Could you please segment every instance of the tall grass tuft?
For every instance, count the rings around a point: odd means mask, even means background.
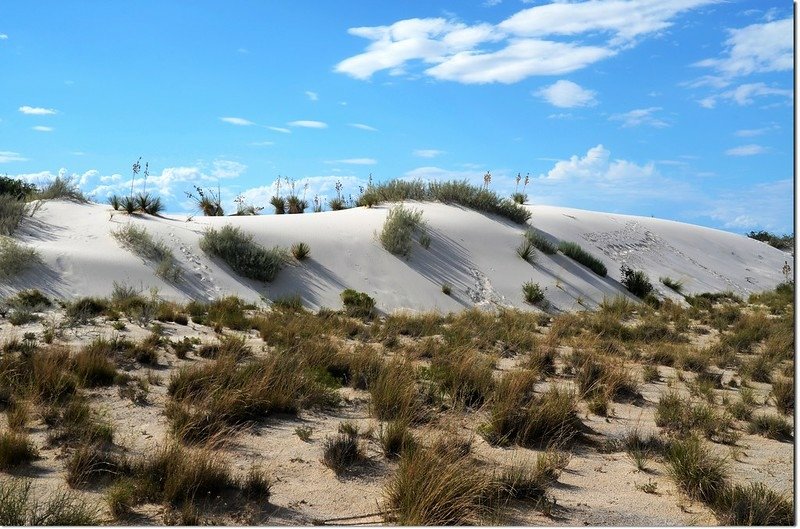
[[[681,294],[684,286],[683,281],[679,280],[675,280],[669,277],[662,277],[658,280],[663,284],[677,293]]]
[[[0,470],[7,470],[13,467],[27,464],[34,460],[38,457],[38,451],[35,446],[26,434],[7,431],[0,433]]]
[[[724,460],[712,454],[709,448],[703,444],[697,437],[690,437],[672,442],[665,452],[665,458],[669,472],[679,487],[693,499],[698,499],[707,503],[713,503],[726,487],[728,480],[727,464]]]
[[[163,241],[155,241],[146,229],[130,223],[112,232],[112,236],[125,248],[146,260],[154,262],[156,266],[156,274],[160,277],[173,282],[179,281],[181,276],[181,269],[173,253]]]
[[[204,252],[222,259],[238,274],[251,279],[270,282],[275,278],[286,258],[285,252],[277,247],[267,249],[255,243],[252,235],[244,233],[240,228],[227,225],[219,229],[210,228],[205,232],[200,241],[200,247]]]
[[[598,275],[604,278],[607,274],[607,268],[600,260],[584,250],[581,246],[574,242],[563,241],[558,245],[558,249],[565,255],[582,264],[590,269]]]
[[[35,199],[43,200],[60,199],[72,200],[76,202],[85,203],[89,201],[72,178],[58,176],[34,195]]]
[[[6,194],[0,194],[0,236],[11,236],[23,218],[29,214],[30,209],[24,199]]]
[[[425,227],[425,223],[422,219],[422,211],[418,210],[410,210],[400,205],[392,208],[387,215],[380,236],[381,243],[385,249],[394,254],[405,256],[411,252],[412,242],[412,235],[419,231],[424,231]]]
[[[69,492],[59,491],[53,493],[43,500],[35,497],[31,488],[31,481],[15,479],[9,480],[0,480],[0,526],[88,526],[100,524],[99,508],[92,506]]]
[[[41,258],[39,254],[35,249],[19,243],[9,237],[0,235],[0,278],[6,279],[19,275],[32,266],[41,262]]]
[[[524,235],[527,240],[536,248],[542,252],[549,255],[557,254],[558,247],[550,241],[539,232],[533,228],[529,228]]]
[[[712,508],[719,519],[720,525],[735,526],[790,526],[795,523],[794,510],[791,499],[785,495],[779,494],[772,490],[762,483],[751,483],[747,485],[735,485],[724,489],[718,496]]]

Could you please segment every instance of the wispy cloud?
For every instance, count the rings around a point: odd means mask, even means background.
[[[17,162],[23,162],[28,160],[25,158],[18,153],[10,151],[0,151],[0,163]]]
[[[706,210],[710,212],[708,216],[722,222],[725,228],[745,231],[752,229],[765,229],[785,233],[792,232],[793,194],[793,184],[791,178],[772,182],[756,184],[748,188],[739,188],[734,191],[724,193],[710,203]]]
[[[267,126],[266,128],[273,131],[286,134],[290,134],[291,130],[286,128],[273,126]]]
[[[445,153],[445,151],[434,149],[419,149],[413,151],[413,155],[418,157],[425,158],[433,158]]]
[[[415,18],[396,21],[392,25],[349,28],[348,33],[370,41],[363,52],[345,59],[336,65],[336,71],[364,81],[381,70],[393,75],[420,76],[413,68],[424,64],[422,74],[432,78],[468,84],[477,83],[514,83],[535,75],[561,75],[581,69],[633,47],[644,37],[668,29],[678,14],[719,0],[632,0],[623,2],[616,0],[594,0],[586,2],[557,2],[523,9],[497,24],[482,22],[469,25],[452,18]],[[586,37],[590,35],[601,42],[595,45],[585,44]]]
[[[611,115],[608,120],[615,121],[620,121],[623,127],[634,127],[644,125],[660,128],[668,127],[670,125],[665,121],[653,115],[662,109],[659,107],[648,107],[650,108],[636,109],[624,113]]]
[[[552,84],[541,89],[533,94],[542,98],[552,105],[561,108],[568,108],[592,106],[597,103],[595,98],[596,92],[591,90],[585,89],[576,83],[566,80],[559,80]]]
[[[379,130],[369,125],[368,125],[360,123],[350,123],[349,126],[359,129],[369,131],[375,132]]]
[[[793,66],[793,22],[791,17],[762,24],[754,24],[738,29],[728,29],[729,37],[725,42],[726,50],[722,57],[702,60],[694,64],[697,66],[712,68],[725,78],[729,78],[757,73],[781,71],[790,71]]]
[[[252,146],[270,146],[274,145],[274,142],[270,141],[259,141],[255,142],[250,142],[249,145]]]
[[[372,158],[348,158],[350,159],[345,159],[326,161],[326,163],[333,164],[340,164],[363,165],[372,165],[377,164],[377,160]]]
[[[780,129],[779,125],[773,124],[772,125],[765,127],[754,129],[744,129],[738,130],[733,134],[738,137],[753,137],[760,136],[769,132]]]
[[[6,40],[8,39],[8,35],[4,33],[0,33],[0,40]]]
[[[44,126],[38,125],[40,126],[36,126],[32,127],[32,131],[33,130],[41,132],[51,132],[55,129],[54,128],[49,126]]]
[[[54,109],[47,108],[41,107],[34,107],[25,105],[20,107],[19,107],[18,111],[24,114],[29,115],[52,115],[58,112]]]
[[[760,145],[754,144],[745,145],[739,146],[726,150],[724,154],[731,156],[743,157],[744,156],[751,156],[765,153],[767,150],[766,148]]]
[[[249,120],[239,117],[220,117],[219,119],[224,122],[227,123],[239,126],[248,126],[255,125],[255,123]]]
[[[305,91],[305,95],[307,96],[309,100],[314,101],[318,101],[318,95],[316,92],[310,91]]]
[[[311,128],[318,129],[323,129],[328,127],[327,123],[319,121],[309,120],[298,120],[287,123],[292,127]]]

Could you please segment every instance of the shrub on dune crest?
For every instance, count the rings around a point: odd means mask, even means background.
[[[29,213],[29,208],[26,202],[21,198],[4,194],[0,194],[0,236],[11,236],[16,229],[24,216]]]
[[[252,235],[244,233],[240,228],[227,225],[219,229],[211,228],[205,232],[200,241],[200,247],[204,252],[222,259],[237,273],[247,278],[269,282],[274,279],[285,260],[285,252],[277,247],[268,250],[254,242]]]

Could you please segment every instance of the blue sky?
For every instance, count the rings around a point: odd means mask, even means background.
[[[221,189],[230,211],[238,193],[255,205],[266,205],[279,174],[296,180],[299,191],[308,183],[307,198],[333,196],[336,179],[354,196],[371,172],[377,181],[393,178],[464,178],[479,184],[487,169],[493,174],[492,189],[505,194],[514,190],[516,173],[531,173],[528,196],[531,202],[674,219],[740,232],[763,228],[784,233],[793,230],[793,79],[792,4],[785,0],[649,0],[529,1],[512,0],[372,2],[278,1],[175,2],[3,1],[0,5],[0,172],[40,183],[60,173],[72,176],[99,201],[130,188],[132,163],[139,157],[150,164],[149,190],[158,190],[173,213],[191,209],[185,194],[194,184]]]

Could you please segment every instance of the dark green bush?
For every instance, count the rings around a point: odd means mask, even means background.
[[[200,241],[200,247],[204,252],[222,259],[237,273],[247,278],[269,282],[274,279],[285,260],[285,252],[279,248],[266,249],[252,241],[254,236],[243,233],[240,228],[227,225],[218,230],[211,228],[205,232]]]
[[[346,313],[350,316],[367,318],[371,316],[373,312],[375,304],[375,300],[366,293],[356,291],[352,289],[346,289],[341,293],[341,297]]]
[[[557,248],[565,255],[582,264],[590,269],[598,275],[604,278],[607,274],[607,270],[605,265],[598,259],[581,248],[577,243],[573,242],[562,241]]]

